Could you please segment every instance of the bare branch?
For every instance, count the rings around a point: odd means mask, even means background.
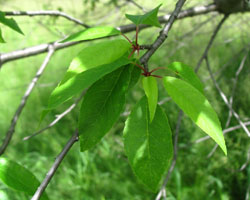
[[[86,28],[89,28],[90,26],[84,23],[78,19],[75,18],[63,12],[62,12],[55,10],[43,10],[39,11],[8,11],[4,12],[6,16],[31,16],[29,17],[38,16],[59,16],[67,19],[68,20],[80,25]]]
[[[56,115],[56,118],[47,126],[36,132],[29,136],[24,137],[23,140],[29,140],[31,138],[40,134],[46,130],[52,127],[56,124],[64,117],[74,109],[81,100],[82,98],[86,92],[85,90],[84,92],[82,92],[81,96],[75,100],[75,102],[62,113],[58,115]]]
[[[5,151],[10,142],[11,139],[15,131],[15,127],[20,115],[21,115],[22,111],[25,106],[28,99],[32,91],[47,65],[50,59],[54,52],[54,50],[52,46],[49,46],[49,50],[48,54],[43,62],[41,66],[37,72],[35,76],[30,83],[23,97],[22,98],[21,102],[12,119],[11,124],[6,134],[5,138],[1,147],[0,148],[0,155],[2,155]]]
[[[165,189],[166,186],[173,171],[175,167],[178,153],[178,140],[179,134],[181,123],[181,122],[183,115],[183,111],[179,111],[178,119],[177,121],[175,133],[174,142],[174,154],[173,159],[171,165],[169,169],[166,177],[161,188],[161,189],[157,195],[156,199],[154,200],[160,200],[162,196],[166,194]]]
[[[15,60],[27,57],[32,56],[43,53],[48,51],[48,46],[52,44],[55,50],[59,50],[65,48],[84,42],[89,42],[87,41],[72,42],[64,43],[58,43],[57,41],[53,41],[55,42],[52,42],[35,46],[26,48],[21,50],[17,50],[12,52],[0,54],[0,69],[4,63]],[[210,5],[206,6],[200,6],[196,7],[180,12],[177,19],[182,19],[186,17],[196,16],[198,15],[205,14],[211,12],[216,11],[216,6],[214,5]],[[136,30],[136,26],[133,24],[128,24],[130,25],[126,25],[118,27],[116,28],[118,29],[123,33],[131,32]],[[159,17],[160,24],[161,23],[166,23],[171,15],[164,15],[166,16]],[[140,25],[140,30],[151,26],[149,26],[145,25]]]
[[[238,82],[238,78],[241,72],[244,67],[245,63],[248,53],[248,50],[246,54],[243,58],[237,71],[236,72],[235,77],[233,81],[232,93],[230,98],[229,101],[229,102],[232,107],[233,103],[233,100],[236,88],[237,82]],[[228,127],[231,121],[232,115],[232,113],[229,109],[228,117],[226,123],[226,128]]]
[[[212,45],[214,41],[217,34],[221,28],[223,24],[228,17],[230,15],[224,15],[224,16],[215,29],[206,48],[197,65],[195,69],[195,71],[196,73],[199,69],[203,60],[207,57],[208,52]]]
[[[168,32],[169,32],[174,22],[177,18],[179,13],[180,13],[181,9],[184,4],[186,0],[179,0],[176,4],[175,10],[173,12],[170,17],[168,21],[163,28],[160,33],[160,34],[156,40],[153,44],[151,48],[140,58],[140,62],[144,65],[145,68],[148,72],[148,68],[145,65],[148,61],[150,58],[154,53],[162,44],[168,36]]]
[[[72,137],[70,139],[65,146],[61,152],[56,159],[54,163],[48,172],[45,178],[41,184],[37,189],[37,190],[33,196],[31,200],[39,200],[41,196],[45,190],[47,186],[51,180],[59,166],[63,160],[66,155],[69,151],[73,145],[74,143],[78,141],[78,131],[76,130]]]
[[[207,57],[205,57],[206,62],[208,71],[209,71],[209,73],[213,82],[221,97],[225,103],[232,113],[243,129],[250,138],[250,133],[247,128],[244,124],[240,119],[238,114],[234,111],[227,98],[220,88],[214,77],[210,67],[210,65]]]

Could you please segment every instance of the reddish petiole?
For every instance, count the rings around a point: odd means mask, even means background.
[[[152,70],[149,72],[145,70],[142,66],[136,63],[132,63],[134,64],[139,67],[139,68],[143,70],[142,76],[143,75],[146,77],[151,76],[159,78],[163,78],[160,76],[156,75],[152,75],[152,71],[153,72],[160,69],[166,69],[162,67],[159,67]]]

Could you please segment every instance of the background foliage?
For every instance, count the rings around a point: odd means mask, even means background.
[[[243,171],[239,170],[246,161],[250,145],[248,138],[242,129],[226,134],[226,140],[229,156],[225,156],[219,147],[211,158],[207,158],[215,143],[211,140],[197,144],[193,142],[205,135],[188,118],[184,117],[180,132],[179,145],[179,153],[176,167],[167,188],[168,199],[219,199],[224,200],[231,199],[244,200],[250,177],[250,165]],[[79,143],[73,147],[56,174],[46,191],[52,199],[77,200],[84,199],[88,200],[97,199],[106,200],[119,199],[153,199],[155,195],[145,190],[135,177],[127,161],[122,144],[122,131],[126,117],[125,112],[113,129],[105,137],[98,146],[87,152],[79,153]],[[30,98],[17,125],[15,134],[10,147],[6,152],[6,156],[21,163],[33,172],[39,180],[42,180],[55,158],[75,129],[77,121],[79,106],[52,128],[42,134],[27,141],[23,141],[22,138],[36,131],[41,111],[46,108],[49,95],[62,77],[70,62],[80,49],[94,43],[96,41],[85,43],[56,52]],[[208,41],[211,34],[221,17],[213,14],[208,14],[202,16],[184,19],[176,22],[163,46],[155,53],[150,62],[150,68],[165,66],[174,61],[180,61],[195,67]],[[27,1],[8,0],[10,1],[0,1],[2,10],[53,10],[58,9],[70,14],[91,25],[105,25],[118,26],[130,22],[124,17],[124,13],[137,14],[141,12],[136,6],[128,1],[102,1],[86,0],[63,1],[63,5],[60,0]],[[232,87],[235,74],[246,52],[241,49],[250,45],[249,14],[235,14],[229,18],[220,31],[209,53],[210,60],[212,69],[220,86],[227,96],[231,95]],[[0,141],[4,136],[5,132],[27,86],[41,64],[46,54],[36,56],[4,64],[0,72]],[[0,46],[0,52],[8,52],[26,47],[57,40],[67,34],[81,30],[80,26],[58,17],[15,17],[25,36],[19,35],[4,27],[2,29],[4,37],[7,43]],[[250,55],[248,51],[246,63],[238,81],[234,99],[234,110],[242,116],[243,121],[249,121],[250,111],[249,107],[250,103]],[[211,81],[204,62],[198,74],[205,85],[205,93],[218,114],[223,127],[225,127],[228,111]],[[164,88],[160,88],[159,97],[169,117],[171,128],[175,129],[178,112],[177,106],[167,98]],[[158,1],[135,1],[149,10],[163,2],[159,12],[160,16],[174,9],[174,1]],[[29,199],[22,193],[12,191],[0,182],[0,200]],[[142,31],[139,38],[139,44],[148,44],[153,42],[158,35],[159,28],[150,28]],[[143,94],[142,85],[138,84],[133,92],[128,97],[126,110],[134,105]],[[50,113],[41,126],[45,126],[54,119],[55,115],[64,111],[73,101],[72,100]],[[185,8],[200,4],[205,5],[210,1],[193,0],[186,3]],[[230,126],[237,125],[237,121],[233,119]],[[132,39],[134,33],[126,34]]]

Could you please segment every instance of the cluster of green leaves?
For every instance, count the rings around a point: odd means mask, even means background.
[[[5,13],[0,11],[0,23],[8,27],[17,32],[21,34],[23,34],[22,30],[20,28],[14,19],[11,18],[7,18],[5,17]],[[0,29],[0,43],[5,43],[5,40],[3,38],[1,28]]]
[[[140,79],[140,69],[133,63],[138,61],[128,58],[131,49],[131,45],[127,40],[120,39],[101,42],[83,49],[79,53],[72,61],[65,75],[60,83],[51,94],[47,108],[42,115],[42,119],[50,111],[86,89],[87,91],[81,105],[78,121],[78,125],[81,151],[85,151],[95,146],[109,131],[118,119],[124,108],[127,94]],[[132,110],[126,121],[124,129],[124,148],[130,164],[135,174],[148,189],[155,192],[160,186],[162,179],[168,168],[173,155],[172,132],[166,115],[162,107],[157,104],[158,100],[158,84],[156,78],[151,76],[144,76],[142,81],[145,94]],[[179,62],[174,62],[165,68],[175,73],[178,77],[167,76],[163,78],[163,84],[169,95],[173,100],[194,122],[198,126],[206,133],[214,139],[226,154],[226,147],[219,120],[214,110],[204,95],[203,87],[199,79],[191,67]],[[89,40],[121,34],[119,31],[111,27],[97,27],[84,30],[70,36],[61,42],[85,40]],[[126,15],[126,17],[137,25],[144,24],[160,27],[157,17],[158,10],[160,5],[151,11],[143,15]]]

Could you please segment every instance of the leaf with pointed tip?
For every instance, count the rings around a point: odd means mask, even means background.
[[[227,151],[224,138],[222,131],[221,125],[216,113],[204,95],[190,84],[182,80],[172,77],[164,77],[163,80],[164,85],[168,93],[173,100],[184,112],[188,116],[192,119],[197,126],[198,126],[213,139],[219,145],[227,156]]]
[[[184,80],[200,91],[203,95],[204,93],[204,89],[203,85],[198,77],[194,71],[191,67],[183,63],[179,62],[174,62],[167,66],[167,69],[169,69],[175,73],[179,76]]]
[[[77,75],[71,78],[67,81],[57,86],[52,93],[49,99],[49,103],[47,109],[48,110],[50,110],[54,108],[73,97],[75,95],[90,86],[98,80],[107,74],[119,68],[120,67],[130,63],[130,62],[126,54],[112,63],[106,64],[93,68],[92,68]]]
[[[149,76],[147,77],[143,77],[142,81],[144,90],[148,100],[149,109],[150,117],[150,123],[151,123],[154,117],[158,101],[158,89],[157,82],[155,78],[156,77]]]
[[[5,43],[5,42],[2,36],[2,32],[0,28],[0,43]]]
[[[127,19],[128,19],[134,23],[134,24],[138,26],[138,25],[143,24],[148,25],[155,26],[160,28],[161,26],[159,22],[157,17],[158,11],[162,4],[161,4],[152,10],[148,12],[143,15],[131,15],[127,14],[125,15]]]
[[[100,27],[96,27],[85,29],[83,30],[73,34],[69,36],[65,39],[60,42],[60,43],[69,42],[78,41],[87,40],[91,40],[99,38],[103,38],[104,37],[117,35],[121,34],[121,32],[115,28],[106,26],[98,26]]]
[[[87,47],[80,51],[80,52],[72,61],[62,81],[61,80],[61,84],[65,83],[65,82],[76,75],[85,71],[89,69],[94,68],[98,66],[114,62],[116,60],[125,54],[131,47],[130,43],[127,41],[122,39],[119,39],[115,40],[111,40],[98,43]]]
[[[0,23],[5,24],[3,25],[7,26],[13,30],[23,35],[23,32],[22,31],[14,19],[10,18],[6,18],[5,15],[5,13],[0,11]]]
[[[170,127],[168,121],[167,117],[158,104],[157,106],[155,116],[152,122],[150,124],[149,117],[149,112],[147,100],[145,95],[136,105],[132,111],[126,122],[124,130],[124,143],[125,151],[128,157],[129,162],[135,174],[141,182],[147,186],[152,191],[156,192],[159,187],[162,180],[168,168],[173,155],[172,135]]]
[[[96,145],[112,127],[119,117],[124,107],[125,101],[125,95],[126,95],[130,79],[130,74],[132,70],[133,66],[132,65],[122,67],[105,76],[90,87],[85,95],[81,106],[79,118],[79,132],[81,152],[89,149]]]
[[[19,164],[15,162],[5,158],[1,157],[0,160],[0,180],[6,184],[9,187],[15,190],[21,191],[26,193],[29,195],[33,195],[37,189],[39,187],[40,183],[38,180],[30,171]],[[41,199],[42,200],[48,200],[48,196],[44,192]]]

